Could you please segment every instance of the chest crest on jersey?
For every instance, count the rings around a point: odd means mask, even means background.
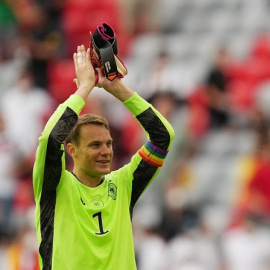
[[[110,182],[108,185],[108,196],[110,197],[114,200],[116,200],[117,196],[117,187],[114,183]]]

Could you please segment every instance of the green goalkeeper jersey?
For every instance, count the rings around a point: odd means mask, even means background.
[[[85,104],[82,98],[73,94],[69,99],[59,106],[46,125],[44,131],[40,137],[33,172],[33,183],[36,206],[36,226],[39,245],[39,259],[42,270],[132,270],[136,268],[131,219],[133,209],[139,197],[154,178],[160,169],[172,142],[174,132],[170,124],[147,102],[136,93],[128,100],[124,104],[139,122],[147,135],[148,141],[134,155],[129,163],[121,168],[104,176],[104,180],[99,186],[91,188],[84,185],[70,172],[65,169],[64,140],[76,122],[81,111]]]

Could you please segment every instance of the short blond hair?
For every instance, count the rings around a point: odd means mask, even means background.
[[[92,114],[84,114],[79,116],[77,121],[73,128],[68,135],[65,140],[66,145],[67,144],[70,143],[74,143],[77,145],[79,145],[80,137],[80,130],[81,126],[90,124],[94,125],[103,126],[108,130],[110,130],[109,127],[108,121],[103,117],[98,115]]]

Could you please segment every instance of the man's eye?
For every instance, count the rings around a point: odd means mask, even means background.
[[[92,147],[96,147],[94,148],[99,147],[99,144],[97,143],[95,143],[90,146]]]

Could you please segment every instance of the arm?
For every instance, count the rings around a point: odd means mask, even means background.
[[[174,131],[172,127],[169,123],[154,107],[125,85],[123,81],[118,78],[113,81],[110,81],[104,78],[104,77],[98,69],[99,77],[99,83],[103,88],[121,101],[133,115],[145,131],[148,140],[134,156],[129,164],[123,168],[122,172],[128,175],[127,179],[132,179],[130,210],[132,213],[132,210],[139,197],[156,176],[160,169],[171,146],[174,136]]]
[[[152,155],[156,155],[156,157],[160,157],[159,159],[165,158],[167,153],[171,146],[174,136],[174,131],[172,127],[168,121],[150,104],[142,98],[135,92],[132,97],[123,103],[133,115],[143,128],[147,136],[148,141],[153,145],[151,147],[148,142],[144,145],[148,148],[156,147],[156,149],[148,149],[151,153],[143,153],[141,148],[139,152],[144,159],[144,154],[147,154],[147,162],[151,160]],[[162,167],[161,163],[158,167]]]
[[[33,183],[34,195],[36,203],[36,223],[38,234],[38,239],[40,244],[39,248],[39,252],[43,262],[43,269],[51,269],[52,245],[56,201],[57,191],[61,184],[61,178],[65,171],[65,166],[64,147],[63,143],[66,137],[77,121],[78,116],[85,104],[85,100],[91,91],[94,85],[94,71],[90,62],[89,52],[86,52],[84,46],[79,46],[76,54],[74,54],[74,62],[77,78],[80,83],[78,88],[74,95],[72,95],[62,104],[58,107],[47,123],[39,139],[39,145],[36,153],[36,157],[33,172]],[[80,54],[81,61],[78,61],[78,54]]]
[[[169,123],[155,108],[127,86],[125,84],[120,78],[116,78],[115,80],[111,81],[107,80],[101,72],[100,69],[97,69],[99,74],[99,84],[108,92],[114,96],[122,102],[134,116],[144,129],[147,135],[148,140],[157,147],[160,148],[160,152],[167,152],[171,145],[172,141],[174,137],[174,132],[172,127]]]
[[[143,128],[147,136],[148,141],[145,143],[133,157],[127,169],[131,174],[132,183],[130,207],[131,212],[136,203],[141,195],[155,178],[159,172],[164,162],[173,140],[175,134],[173,128],[165,118],[150,104],[143,99],[136,93],[129,99],[123,103],[130,111]]]
[[[39,145],[36,154],[36,158],[33,171],[33,179],[35,200],[39,201],[43,198],[49,200],[47,195],[55,191],[60,179],[62,172],[65,168],[63,151],[64,152],[63,142],[70,131],[73,127],[77,120],[78,115],[81,111],[85,104],[85,101],[94,86],[94,71],[91,65],[89,51],[85,51],[84,46],[79,46],[76,53],[73,56],[75,69],[78,81],[78,88],[74,95],[73,95],[66,101],[58,107],[47,123],[39,139]],[[80,63],[78,63],[78,58],[81,57]]]
[[[99,79],[99,85],[105,89],[108,92],[114,96],[122,102],[124,102],[129,99],[131,98],[134,93],[133,89],[132,91],[128,86],[127,87],[124,83],[120,78],[116,78],[115,80],[111,81],[105,78],[100,69],[95,69],[98,71]]]

